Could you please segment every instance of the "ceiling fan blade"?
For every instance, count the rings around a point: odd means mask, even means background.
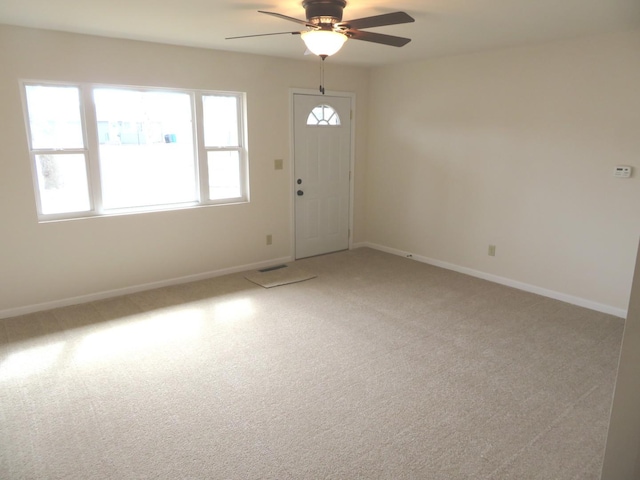
[[[357,29],[370,28],[375,27],[408,23],[414,22],[415,20],[405,12],[395,12],[393,13],[385,14],[362,18],[340,23],[346,25],[350,28]]]
[[[305,20],[302,20],[291,17],[281,14],[273,12],[262,11],[258,11],[258,12],[286,20],[301,24],[306,26],[309,27],[317,28],[315,25],[311,24]]]
[[[402,47],[411,41],[411,39],[407,38],[388,35],[358,30],[347,30],[347,36],[352,39],[360,40],[398,47]]]
[[[299,31],[295,31],[293,32],[279,32],[275,33],[259,34],[249,35],[239,36],[229,37],[225,38],[225,40],[238,39],[256,37],[268,36],[279,35],[291,34],[292,35],[298,35],[302,33]]]

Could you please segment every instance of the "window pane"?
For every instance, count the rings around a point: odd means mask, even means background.
[[[235,147],[239,146],[238,122],[238,97],[232,96],[220,96],[204,95],[203,100],[204,130],[205,146],[210,147]]]
[[[237,198],[242,196],[240,177],[240,163],[239,152],[235,151],[222,151],[220,152],[208,152],[209,189],[210,193],[209,196],[211,200],[230,198]]]
[[[32,149],[77,148],[84,148],[80,111],[79,90],[75,87],[39,86],[27,85],[26,91],[29,121],[31,136]]]
[[[84,154],[52,154],[48,155],[35,155],[42,214],[50,214],[86,211],[90,210],[90,206],[85,156]]]
[[[94,94],[98,127],[100,166],[104,209],[109,209],[194,202],[198,200],[196,168],[191,105],[191,96],[185,93],[163,92],[145,92],[121,89],[95,89]]]
[[[327,105],[319,105],[314,108],[310,113],[307,119],[307,125],[315,126],[340,125],[340,119],[337,113],[331,106]]]

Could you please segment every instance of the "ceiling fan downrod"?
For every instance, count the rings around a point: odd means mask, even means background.
[[[320,83],[319,90],[322,95],[325,95],[324,78],[324,62],[327,57],[327,55],[320,55],[321,60],[320,71]]]

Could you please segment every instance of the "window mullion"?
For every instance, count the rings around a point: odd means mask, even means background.
[[[204,123],[203,102],[202,93],[198,92],[195,95],[194,109],[195,115],[195,133],[197,154],[199,195],[199,200],[201,204],[207,203],[209,198],[209,179],[207,155],[207,151],[204,140]]]
[[[238,94],[238,142],[240,162],[240,169],[239,174],[241,179],[240,183],[241,187],[241,193],[242,197],[249,201],[249,183],[248,160],[248,152],[247,125],[246,94]]]
[[[91,197],[92,211],[99,214],[103,212],[101,175],[99,157],[99,144],[97,128],[97,119],[94,99],[93,98],[93,90],[90,86],[84,85],[81,88],[81,102],[84,120],[85,140],[86,153],[87,157],[89,181],[89,189]]]

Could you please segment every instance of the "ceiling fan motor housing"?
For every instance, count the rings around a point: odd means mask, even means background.
[[[337,23],[342,21],[343,11],[346,5],[346,0],[304,0],[302,3],[303,8],[305,9],[307,20],[314,25],[332,24]]]

